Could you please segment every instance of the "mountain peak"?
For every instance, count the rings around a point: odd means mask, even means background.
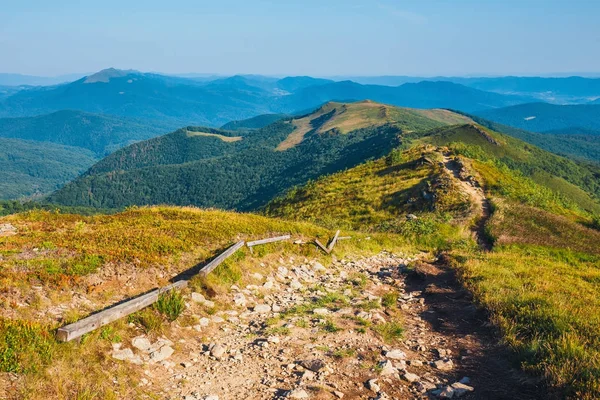
[[[110,67],[112,68],[105,69],[86,77],[84,83],[99,83],[97,82],[108,83],[112,78],[116,78],[123,77],[129,75],[133,73],[138,73],[134,70],[123,70],[117,69]]]

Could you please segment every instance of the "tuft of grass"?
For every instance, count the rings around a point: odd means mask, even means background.
[[[348,349],[339,349],[332,353],[335,358],[344,359],[342,358],[354,357],[356,354],[356,350],[355,350],[351,348],[346,348]]]
[[[334,333],[338,332],[342,330],[342,328],[340,328],[331,320],[327,320],[324,324],[323,322],[322,329],[325,331],[329,333]]]
[[[380,335],[383,340],[387,343],[391,343],[400,339],[403,335],[404,329],[399,323],[395,322],[388,322],[373,326],[372,329]]]
[[[156,312],[153,308],[147,308],[129,316],[128,317],[128,322],[136,324],[143,328],[146,333],[158,333],[162,332],[163,328],[163,319],[160,314]]]
[[[391,308],[396,307],[398,299],[398,297],[397,293],[387,293],[382,296],[382,305],[387,308]]]
[[[181,314],[185,308],[185,303],[182,294],[178,291],[172,290],[166,293],[162,293],[159,297],[157,301],[154,305],[154,308],[166,317],[171,322],[176,320]]]

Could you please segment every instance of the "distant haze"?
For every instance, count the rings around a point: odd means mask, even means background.
[[[2,57],[0,72],[53,76],[99,70],[108,67],[168,73],[197,73],[331,76],[384,75],[427,76],[589,74],[600,71],[600,30],[597,20],[600,13],[600,1],[535,0],[482,1],[478,0],[405,0],[314,0],[266,1],[222,0],[218,1],[188,0],[104,1],[98,2],[29,0],[25,2],[3,2],[0,12],[0,53]]]

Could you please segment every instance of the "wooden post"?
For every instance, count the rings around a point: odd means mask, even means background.
[[[323,250],[326,254],[330,254],[330,252],[318,239],[314,239],[316,240],[314,241],[317,246]]]
[[[328,251],[331,252],[333,249],[338,239],[340,233],[340,229],[339,231],[338,229],[334,237],[330,243],[328,247]]]
[[[227,258],[230,256],[243,246],[244,246],[245,242],[244,241],[240,241],[229,248],[214,259],[200,270],[199,275],[202,276],[206,276],[211,272]]]

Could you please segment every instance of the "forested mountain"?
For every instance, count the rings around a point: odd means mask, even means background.
[[[584,134],[600,134],[600,105],[555,105],[544,103],[529,103],[491,110],[487,110],[476,112],[475,114],[486,119],[534,132],[549,133]]]
[[[54,143],[79,147],[92,151],[99,156],[104,156],[118,148],[122,147],[136,141],[147,139],[169,131],[154,124],[139,122],[126,118],[94,114],[71,110],[65,110],[49,114],[33,117],[11,118],[0,118],[0,137],[15,138]]]
[[[49,143],[7,138],[0,138],[0,199],[13,199],[46,194],[57,189],[67,182],[77,177],[93,164],[97,159],[91,151],[80,148]]]
[[[51,196],[50,201],[68,205],[89,205],[107,207],[120,207],[135,204],[188,204],[247,210],[259,207],[276,195],[288,188],[319,176],[353,166],[373,157],[379,157],[400,143],[402,132],[430,128],[469,121],[466,117],[443,110],[418,110],[404,109],[368,102],[349,104],[329,103],[311,114],[301,117],[285,119],[252,132],[241,132],[238,138],[234,132],[199,127],[183,129],[164,136],[131,145],[112,154],[91,168],[89,172]]]
[[[488,120],[472,115],[471,118],[481,125],[498,132],[504,133],[539,147],[550,152],[571,158],[578,159],[600,164],[600,135],[595,131],[588,131],[584,129],[568,129],[563,132],[559,131],[551,131],[543,133],[532,132]]]
[[[233,121],[223,125],[220,129],[229,130],[257,129],[262,128],[281,119],[288,117],[288,115],[284,114],[264,114],[255,117],[243,120]]]

